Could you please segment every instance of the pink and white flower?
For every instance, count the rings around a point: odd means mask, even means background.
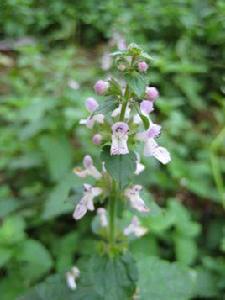
[[[84,184],[84,194],[80,201],[76,206],[75,210],[73,214],[73,218],[77,220],[81,219],[87,212],[88,210],[93,211],[94,209],[93,199],[101,194],[103,191],[101,188],[97,187],[93,187],[89,184]]]
[[[80,270],[75,266],[71,268],[71,271],[67,272],[66,275],[66,281],[68,286],[71,290],[75,290],[77,286],[76,281],[76,280],[80,275]]]
[[[109,87],[109,83],[107,81],[99,80],[98,80],[95,85],[94,88],[97,94],[100,95],[104,95],[107,91]]]
[[[91,176],[95,178],[95,179],[99,179],[103,176],[102,175],[93,164],[92,156],[86,155],[83,160],[83,163],[84,169],[77,167],[73,170],[76,175],[82,178],[84,178],[88,176]]]
[[[159,146],[155,140],[156,137],[160,134],[161,126],[156,124],[152,123],[149,129],[141,133],[138,133],[136,137],[137,137],[137,139],[144,142],[144,155],[147,156],[153,156],[163,164],[167,164],[171,161],[171,157],[170,154],[166,148]]]
[[[126,236],[133,235],[137,237],[140,237],[146,234],[148,230],[144,227],[140,225],[140,222],[137,216],[134,216],[132,219],[130,224],[124,229],[124,233]]]
[[[102,227],[107,227],[108,225],[108,223],[107,212],[105,208],[98,208],[97,211],[97,213],[99,217],[100,223]]]
[[[135,185],[131,187],[126,189],[125,191],[125,195],[128,199],[130,203],[131,207],[142,213],[148,213],[150,210],[145,204],[143,199],[140,196],[140,191],[142,190],[142,186],[140,185]]]
[[[102,124],[104,123],[104,115],[102,114],[92,114],[98,109],[99,105],[98,103],[94,98],[90,97],[86,99],[86,105],[85,103],[87,110],[91,113],[90,116],[86,119],[82,119],[80,120],[80,124],[88,126],[86,127],[92,129],[95,123]]]
[[[128,124],[127,124],[123,122],[118,122],[112,125],[112,140],[111,149],[110,151],[111,155],[124,155],[129,153],[129,150],[127,145],[129,128]]]
[[[146,94],[147,98],[149,101],[153,101],[153,102],[159,97],[159,93],[157,89],[154,87],[147,87],[146,90]]]

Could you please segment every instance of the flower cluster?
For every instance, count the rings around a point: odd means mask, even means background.
[[[80,124],[85,125],[92,133],[92,142],[100,148],[104,150],[107,145],[109,159],[111,157],[112,162],[109,168],[109,162],[102,160],[100,167],[96,167],[91,156],[87,154],[83,160],[83,166],[74,168],[74,173],[78,176],[88,180],[88,176],[94,178],[95,182],[94,186],[86,182],[83,185],[83,195],[76,206],[72,217],[77,220],[81,219],[88,211],[93,211],[97,205],[97,219],[99,224],[112,247],[115,247],[117,238],[132,236],[139,237],[147,233],[146,228],[142,227],[140,221],[136,215],[134,215],[129,224],[122,229],[111,228],[116,224],[115,219],[118,219],[116,206],[116,202],[121,201],[124,207],[128,207],[133,213],[142,214],[146,214],[150,212],[149,208],[145,203],[141,196],[142,186],[137,184],[127,184],[123,186],[116,180],[111,169],[114,162],[118,166],[124,157],[128,158],[132,152],[136,158],[135,165],[133,172],[136,176],[145,170],[145,166],[141,161],[140,155],[137,151],[137,145],[143,142],[143,155],[146,157],[153,157],[163,164],[169,163],[171,159],[170,154],[167,149],[159,145],[157,139],[161,132],[161,126],[153,122],[151,116],[155,108],[155,104],[159,97],[159,93],[156,87],[148,85],[146,81],[146,74],[149,69],[151,58],[140,48],[136,44],[131,44],[128,48],[117,51],[113,55],[119,76],[120,80],[117,80],[112,77],[107,80],[98,80],[94,86],[97,97],[103,98],[100,103],[93,97],[88,97],[85,104],[88,114],[86,118],[80,120]],[[72,274],[68,272],[68,278],[71,287],[74,286]],[[99,199],[108,206],[108,209],[101,207],[97,204]]]

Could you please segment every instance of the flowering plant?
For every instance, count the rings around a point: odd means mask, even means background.
[[[86,100],[86,108],[89,115],[79,122],[93,132],[92,142],[101,149],[100,155],[101,165],[98,169],[89,153],[83,158],[83,167],[76,167],[73,173],[84,179],[83,190],[83,195],[75,207],[73,218],[78,221],[90,211],[94,211],[97,205],[97,215],[94,219],[93,224],[94,232],[99,235],[98,255],[89,263],[96,271],[96,279],[101,269],[101,276],[107,276],[107,271],[115,276],[120,271],[126,278],[126,284],[117,281],[119,288],[116,295],[113,299],[130,299],[137,296],[136,283],[137,277],[135,263],[128,251],[129,239],[143,236],[148,230],[142,226],[137,215],[146,215],[152,212],[141,197],[142,186],[135,183],[135,177],[145,170],[145,166],[140,160],[140,156],[137,150],[139,143],[143,144],[143,154],[147,157],[153,157],[163,164],[170,163],[170,153],[163,147],[158,145],[156,140],[160,133],[162,127],[151,120],[151,115],[154,110],[154,105],[159,96],[158,90],[152,86],[148,86],[146,75],[152,58],[134,43],[127,48],[113,53],[114,63],[119,74],[118,79],[111,77],[107,80],[98,80],[94,87],[97,96],[102,97],[100,105],[96,99],[91,97]],[[76,281],[79,276],[82,286],[82,271],[74,267],[71,272],[67,272],[67,281],[70,289],[76,289]],[[124,224],[123,217],[125,210],[130,210],[133,215],[129,224]],[[107,287],[106,282],[102,289],[97,291],[99,297],[105,294]],[[94,185],[88,182],[89,178],[94,179]]]

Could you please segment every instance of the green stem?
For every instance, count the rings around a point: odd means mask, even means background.
[[[115,237],[116,219],[116,206],[117,198],[115,186],[115,182],[113,181],[112,185],[112,189],[111,194],[109,200],[109,241],[112,247],[115,243]]]
[[[124,98],[124,102],[123,102],[121,111],[119,119],[121,121],[123,121],[125,116],[126,109],[129,99],[129,88],[127,84],[125,93]]]

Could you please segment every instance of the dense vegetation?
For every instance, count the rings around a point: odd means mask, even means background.
[[[72,168],[79,163],[88,149],[98,157],[98,149],[92,143],[88,132],[79,126],[79,121],[84,112],[84,101],[92,92],[92,88],[97,78],[102,76],[103,70],[99,68],[103,55],[115,48],[119,32],[127,41],[141,44],[154,58],[149,78],[152,84],[159,88],[161,96],[157,104],[157,117],[164,129],[161,139],[172,154],[172,162],[162,169],[156,161],[149,159],[145,160],[147,168],[139,180],[147,188],[158,205],[152,208],[152,215],[144,221],[150,232],[146,237],[131,244],[132,250],[142,263],[147,259],[153,260],[153,269],[145,271],[152,285],[154,300],[223,299],[225,292],[225,222],[224,218],[225,194],[223,178],[225,171],[224,149],[225,139],[225,104],[224,100],[225,84],[224,80],[225,60],[225,4],[223,0],[207,1],[195,0],[97,1],[90,0],[76,1],[57,0],[53,1],[4,0],[0,5],[0,73],[0,216],[1,220],[0,235],[0,294],[2,300],[12,300],[52,273],[65,272],[81,255],[91,254],[95,245],[90,228],[91,217],[77,223],[71,217],[74,204],[74,193],[81,183],[71,172]],[[191,275],[186,279],[187,285],[183,289],[178,266],[187,270]],[[167,298],[168,286],[161,287],[160,282],[167,282],[168,276],[173,287],[172,299]]]

